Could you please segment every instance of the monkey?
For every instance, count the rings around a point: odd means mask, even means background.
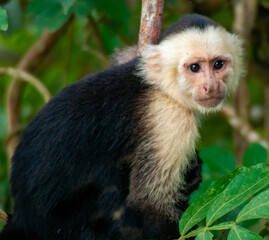
[[[14,201],[13,212],[0,236],[0,240],[106,240],[133,240],[152,239],[163,240],[179,238],[178,221],[188,206],[188,202],[191,192],[198,188],[201,178],[201,162],[195,149],[195,143],[199,139],[198,124],[198,114],[206,114],[220,110],[225,98],[235,91],[241,77],[245,72],[243,63],[244,43],[240,37],[225,30],[221,25],[206,17],[196,14],[187,14],[169,27],[156,45],[148,45],[140,55],[127,62],[90,75],[64,88],[57,94],[41,109],[24,130],[19,143],[12,158],[12,163],[10,180],[12,197]]]

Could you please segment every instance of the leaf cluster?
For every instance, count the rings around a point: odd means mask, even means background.
[[[265,218],[269,218],[269,189],[267,188],[269,184],[269,164],[265,164],[267,156],[266,150],[257,144],[252,144],[243,157],[244,166],[233,170],[235,166],[233,162],[234,156],[228,153],[223,154],[222,150],[215,148],[204,149],[200,154],[202,158],[210,167],[213,171],[216,170],[220,160],[226,160],[226,164],[219,174],[223,174],[225,171],[234,170],[232,172],[212,182],[208,189],[194,201],[184,213],[179,224],[179,229],[181,236],[179,239],[186,239],[197,235],[196,240],[202,239],[207,240],[213,239],[212,231],[229,230],[227,240],[248,239],[248,240],[257,239],[263,239],[261,236],[241,226],[242,222],[252,219]],[[238,206],[243,206],[233,221],[227,221],[221,222],[223,216],[235,210]],[[204,226],[198,228],[188,233],[189,230],[204,220]]]
[[[27,12],[35,18],[35,23],[38,27],[42,28],[46,28],[52,31],[59,29],[68,19],[72,14],[76,15],[78,17],[86,17],[91,14],[97,18],[102,18],[102,22],[103,21],[107,20],[115,24],[116,22],[118,27],[124,27],[128,24],[129,14],[128,8],[122,0],[112,0],[114,1],[106,0],[66,0],[32,0],[29,5]]]

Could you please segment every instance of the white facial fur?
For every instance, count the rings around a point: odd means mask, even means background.
[[[243,42],[238,36],[228,33],[223,27],[213,27],[211,26],[203,30],[192,28],[178,34],[174,34],[163,41],[158,45],[151,45],[147,47],[142,55],[142,60],[140,64],[140,72],[148,82],[156,84],[167,94],[178,102],[183,106],[191,110],[197,110],[203,113],[219,110],[223,102],[221,98],[230,94],[235,90],[244,71],[243,64]],[[212,67],[217,60],[224,60],[224,65],[223,69],[217,71]],[[201,67],[201,71],[194,73],[189,70],[189,66],[193,63],[198,63]],[[204,91],[209,85],[213,88],[209,96],[210,100],[207,100]]]

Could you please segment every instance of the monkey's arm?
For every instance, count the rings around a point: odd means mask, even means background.
[[[196,159],[198,160],[193,160],[192,164],[191,164],[186,173],[185,176],[186,186],[185,184],[186,194],[189,195],[193,192],[193,191],[197,189],[202,180],[202,161],[196,152]]]

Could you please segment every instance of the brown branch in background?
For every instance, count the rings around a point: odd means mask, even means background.
[[[138,45],[138,55],[142,53],[145,46],[149,44],[156,44],[160,38],[162,26],[163,16],[164,4],[164,0],[142,0],[142,8],[141,19],[139,36]]]
[[[32,71],[39,65],[41,61],[49,52],[49,51],[55,43],[63,28],[57,31],[52,33],[45,30],[40,37],[27,53],[23,57],[19,63],[17,68],[21,70]],[[20,127],[19,118],[21,97],[24,89],[24,83],[18,77],[14,77],[8,89],[7,96],[7,107],[6,105],[7,110],[8,122],[7,120],[8,126],[8,135],[12,134],[12,133],[17,131]],[[13,139],[9,141],[9,144],[7,150],[7,154],[9,158],[13,155],[14,150],[18,143],[19,139],[19,135],[14,135]]]
[[[266,138],[269,143],[269,84],[268,82],[265,86],[265,113],[265,128]]]
[[[230,125],[249,143],[252,143],[257,142],[263,146],[267,149],[269,149],[268,144],[265,139],[262,138],[257,132],[252,129],[248,122],[245,121],[239,117],[236,112],[237,112],[233,107],[227,104],[223,106],[222,113],[225,117]]]
[[[246,0],[242,1],[238,0],[234,2],[234,10],[235,14],[234,23],[234,31],[245,39],[247,40],[253,27],[257,9],[257,0]],[[239,114],[239,116],[244,122],[248,122],[249,104],[249,94],[247,85],[246,78],[243,78],[238,89],[238,90],[234,96],[235,106],[236,110]],[[241,137],[240,133],[236,132],[234,134],[235,146],[235,150],[237,158],[237,165],[240,166],[243,153],[247,147],[247,142]],[[245,63],[247,63],[247,59],[245,57]],[[246,45],[247,47],[247,42]]]
[[[110,63],[107,57],[105,47],[100,33],[96,22],[93,18],[93,17],[89,15],[88,18],[88,24],[87,24],[91,29],[93,35],[95,39],[96,45],[97,43],[98,50],[95,50],[89,47],[87,41],[90,36],[89,31],[86,31],[86,36],[83,43],[83,50],[88,52],[92,55],[97,58],[101,61],[104,68],[107,68],[110,64]]]
[[[8,215],[3,211],[0,209],[0,219],[5,223],[7,223],[8,219]]]
[[[102,37],[100,33],[96,22],[90,14],[88,17],[88,22],[90,26],[96,40],[96,44],[97,44],[100,51],[105,55],[106,53],[105,46],[103,42]]]
[[[234,3],[234,11],[235,15],[234,24],[234,31],[245,38],[249,38],[251,31],[253,28],[255,21],[257,10],[258,4],[257,0],[235,0]]]
[[[259,79],[262,83],[264,86],[264,110],[265,134],[268,145],[269,143],[269,76],[269,71],[267,63],[266,65],[265,65],[258,63],[252,62],[250,66],[249,65],[249,70],[250,74],[251,74],[259,78]],[[268,155],[268,159],[269,161],[269,157]]]
[[[43,98],[45,102],[48,102],[51,96],[48,90],[42,82],[38,79],[29,73],[26,73],[28,72],[22,70],[9,67],[5,68],[0,68],[0,75],[8,75],[21,80],[27,82],[31,84],[39,91]]]

